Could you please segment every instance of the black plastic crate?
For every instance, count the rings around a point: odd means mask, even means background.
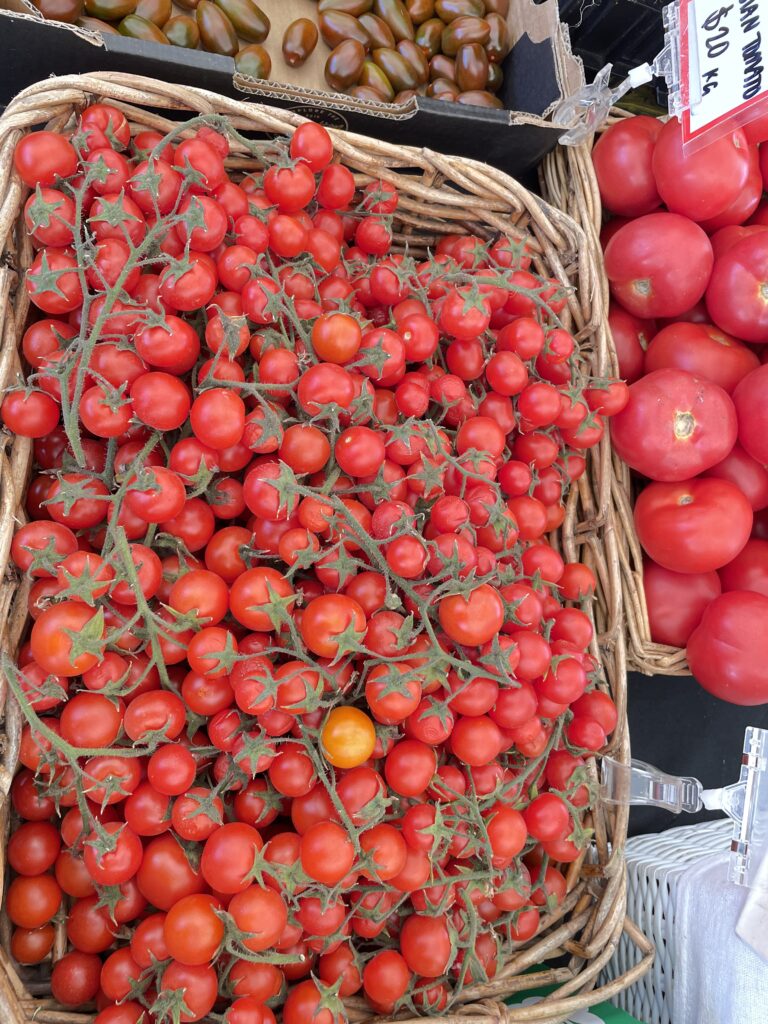
[[[665,45],[661,10],[670,0],[560,0],[561,18],[569,27],[573,51],[583,59],[588,80],[608,63],[613,63],[613,80],[624,79],[628,71],[646,62],[651,63]]]

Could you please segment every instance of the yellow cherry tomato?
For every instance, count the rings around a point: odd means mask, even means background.
[[[321,733],[321,740],[324,756],[329,763],[338,768],[348,769],[361,765],[372,756],[376,740],[375,730],[372,720],[362,711],[354,707],[340,706],[331,710]]]

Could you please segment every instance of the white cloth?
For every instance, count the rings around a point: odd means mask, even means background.
[[[674,888],[674,927],[673,932],[675,973],[672,982],[672,1024],[766,1024],[768,1020],[768,965],[736,935],[735,927],[748,891],[728,880],[728,853],[711,856],[683,873]]]

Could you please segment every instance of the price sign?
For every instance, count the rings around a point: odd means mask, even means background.
[[[763,101],[768,100],[768,0],[680,0],[681,67],[684,140],[693,140],[721,125],[733,127],[749,120],[754,108],[760,107],[764,113]]]

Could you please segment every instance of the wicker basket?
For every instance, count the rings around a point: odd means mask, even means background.
[[[564,316],[594,366],[604,370],[611,358],[604,323],[604,290],[595,257],[594,240],[567,215],[543,203],[506,175],[482,164],[333,131],[336,152],[362,183],[374,177],[396,181],[400,194],[394,241],[414,253],[423,252],[442,234],[466,229],[489,238],[500,231],[530,238],[536,269],[572,287]],[[625,915],[626,887],[622,850],[627,834],[627,810],[600,808],[593,814],[596,854],[593,863],[577,862],[570,866],[567,898],[545,921],[546,932],[525,948],[513,952],[492,983],[475,985],[463,992],[460,1013],[445,1019],[477,1024],[487,1020],[554,1024],[601,999],[609,998],[644,974],[653,959],[653,948]],[[28,313],[28,298],[18,283],[31,251],[20,214],[25,191],[12,169],[12,152],[21,132],[40,126],[63,128],[90,102],[107,101],[121,108],[131,123],[167,131],[173,125],[158,111],[227,114],[240,131],[285,134],[304,120],[297,115],[192,89],[133,76],[94,74],[51,79],[25,90],[11,103],[0,123],[0,228],[5,249],[0,274],[3,317],[0,379],[5,387],[19,369],[18,346]],[[588,560],[600,577],[602,594],[611,595],[598,608],[598,636],[594,653],[602,655],[605,675],[620,712],[610,751],[623,760],[630,756],[626,726],[625,661],[620,611],[619,556],[611,521],[610,455],[605,442],[593,461],[593,485],[583,482],[571,495],[560,541],[566,557]],[[24,489],[30,462],[30,441],[5,435],[0,458],[0,565],[4,571],[0,594],[4,649],[14,652],[26,626],[26,585],[8,568],[10,544],[15,525],[24,521]],[[3,1024],[87,1024],[94,1014],[65,1012],[51,1000],[45,969],[20,970],[7,953],[10,925],[3,919],[0,931],[0,1018]],[[17,760],[22,714],[12,698],[6,700],[0,779],[0,826],[4,836],[12,825],[8,791]],[[621,977],[595,991],[598,976],[611,957],[623,932],[636,947],[635,965]],[[558,987],[545,1001],[531,1007],[507,1007],[502,1000],[513,992],[549,984]],[[362,1001],[349,1000],[348,1012],[355,1021],[371,1016]],[[559,965],[536,975],[523,974],[529,967],[559,957]],[[235,149],[229,162],[238,168],[257,166]],[[65,949],[64,929],[60,923],[53,956],[61,956]]]
[[[620,583],[626,627],[628,668],[649,675],[690,675],[684,650],[651,641],[643,581],[643,553],[636,534],[633,518],[634,492],[629,468],[615,455],[606,454],[606,462],[600,464],[603,474],[593,473],[601,499],[605,491],[609,492],[613,512],[614,538],[620,569]],[[582,226],[592,248],[596,264],[601,266],[602,254],[599,239],[602,217],[602,206],[591,157],[591,143],[576,147],[559,147],[542,165],[542,186],[554,204],[569,214]],[[618,369],[607,324],[605,330],[608,335],[606,365],[615,373]],[[615,107],[604,127],[634,115]],[[607,281],[601,274],[600,288],[606,310],[609,297]],[[610,591],[601,596],[600,607],[613,602],[614,594]]]

